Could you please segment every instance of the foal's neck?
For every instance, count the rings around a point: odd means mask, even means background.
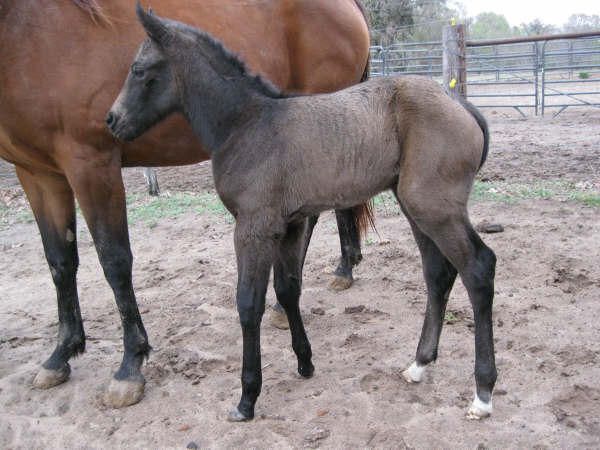
[[[209,42],[207,46],[187,60],[186,67],[181,71],[183,112],[203,144],[211,155],[220,148],[236,129],[241,128],[247,122],[259,114],[265,104],[284,95],[270,84],[248,73],[244,63],[218,43]]]
[[[243,125],[244,119],[247,115],[245,113],[257,99],[250,92],[238,88],[235,82],[228,82],[222,79],[218,82],[212,81],[208,87],[200,79],[193,79],[186,86],[183,93],[183,112],[193,129],[205,148],[212,154],[220,148],[236,128]]]

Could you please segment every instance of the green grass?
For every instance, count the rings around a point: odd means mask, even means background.
[[[588,206],[600,207],[600,193],[596,192],[573,192],[568,195],[569,200],[573,200]]]
[[[28,223],[34,221],[34,217],[32,211],[27,207],[11,208],[1,203],[0,204],[0,231],[10,228],[11,225],[18,223]]]
[[[470,197],[470,202],[485,202],[511,204],[517,204],[521,201],[529,199],[572,201],[588,206],[596,207],[600,206],[600,192],[593,190],[587,189],[572,181],[565,180],[549,181],[531,183],[521,182],[475,182]],[[376,211],[385,213],[400,214],[400,210],[393,194],[388,191],[380,194],[373,199]]]
[[[485,202],[515,204],[527,199],[554,200],[574,202],[590,207],[600,207],[600,192],[571,181],[565,180],[551,181],[536,182],[536,183],[483,182],[479,181],[475,182],[471,195],[471,202]],[[161,219],[175,218],[187,213],[199,215],[207,214],[227,223],[234,223],[233,219],[216,194],[177,193],[169,196],[151,197],[145,194],[127,196],[128,222],[133,225],[144,224],[153,229]],[[12,208],[0,203],[0,231],[10,228],[12,224],[34,222],[33,214],[28,207]],[[380,194],[373,199],[376,211],[387,214],[400,214],[400,209],[393,194],[388,191]],[[78,207],[78,222],[83,221]],[[332,231],[336,229],[335,222],[331,222]]]
[[[224,220],[229,223],[233,223],[233,218],[216,195],[204,193],[200,194],[188,193],[177,193],[170,196],[150,197],[146,195],[140,195],[128,196],[127,200],[128,218],[128,222],[134,225],[140,223],[144,223],[151,228],[155,227],[159,220],[167,218],[175,218],[186,213],[190,213],[198,215],[208,214]]]
[[[480,202],[485,201],[489,202],[516,203],[523,200],[532,199],[568,201],[574,201],[589,206],[600,206],[600,192],[592,190],[585,189],[581,186],[571,181],[565,180],[547,181],[532,183],[483,182],[477,182],[474,184],[471,196],[471,200],[475,202]]]

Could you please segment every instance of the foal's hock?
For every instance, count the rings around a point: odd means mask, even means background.
[[[409,222],[421,253],[428,296],[426,315],[414,363],[403,374],[408,382],[421,382],[426,365],[435,360],[448,296],[459,273],[473,305],[475,325],[475,367],[476,395],[467,417],[479,419],[492,412],[492,392],[496,378],[492,325],[495,255],[480,239],[468,219],[467,203],[474,177],[488,153],[488,130],[484,119],[472,105],[455,103],[434,81],[419,77],[381,78],[328,95],[288,96],[260,78],[250,75],[242,61],[207,33],[182,24],[145,13],[138,4],[138,14],[148,36],[140,48],[120,94],[111,109],[111,131],[118,137],[133,140],[157,121],[176,110],[182,113],[211,154],[216,188],[225,206],[236,217],[235,243],[238,271],[237,303],[243,336],[242,398],[231,416],[231,420],[251,420],[261,387],[260,327],[270,269],[274,268],[274,283],[278,299],[287,313],[300,376],[309,377],[313,374],[312,354],[299,309],[303,263],[313,221],[306,219],[328,209],[345,208],[365,201],[383,190],[392,190]]]

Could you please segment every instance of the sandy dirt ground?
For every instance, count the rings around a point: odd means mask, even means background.
[[[323,214],[315,231],[305,269],[302,310],[314,357],[315,375],[311,380],[297,380],[289,333],[262,321],[263,387],[254,422],[232,425],[224,419],[240,398],[241,332],[234,303],[236,275],[230,218],[210,209],[187,211],[150,221],[138,219],[131,225],[135,289],[153,351],[143,369],[147,381],[144,399],[139,404],[117,411],[102,404],[103,393],[122,356],[121,328],[114,300],[100,268],[90,236],[82,222],[78,231],[81,264],[78,276],[80,299],[87,337],[87,353],[71,361],[72,373],[68,382],[49,390],[34,390],[30,381],[54,348],[57,331],[56,299],[36,226],[28,217],[23,197],[10,166],[0,163],[0,186],[4,208],[0,232],[0,448],[241,448],[600,448],[600,207],[588,200],[600,191],[600,109],[572,109],[554,119],[530,117],[523,120],[515,111],[485,111],[492,131],[491,151],[470,207],[473,224],[485,221],[504,226],[504,232],[482,236],[498,256],[494,316],[497,374],[493,417],[475,423],[464,418],[474,392],[474,344],[472,311],[463,286],[458,280],[451,295],[438,358],[419,385],[408,385],[399,374],[413,361],[424,314],[426,296],[418,251],[407,223],[389,197],[377,203],[378,234],[371,232],[363,248],[364,262],[355,269],[356,284],[344,293],[330,290],[327,283],[340,251],[332,213]],[[158,170],[163,194],[213,192],[209,162],[191,167]],[[140,168],[124,171],[128,192],[145,195]],[[270,288],[267,303],[275,302]]]

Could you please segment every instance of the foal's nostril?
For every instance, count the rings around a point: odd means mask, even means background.
[[[117,116],[111,111],[109,111],[105,119],[105,120],[106,125],[110,128],[113,128],[116,124],[117,120]]]

